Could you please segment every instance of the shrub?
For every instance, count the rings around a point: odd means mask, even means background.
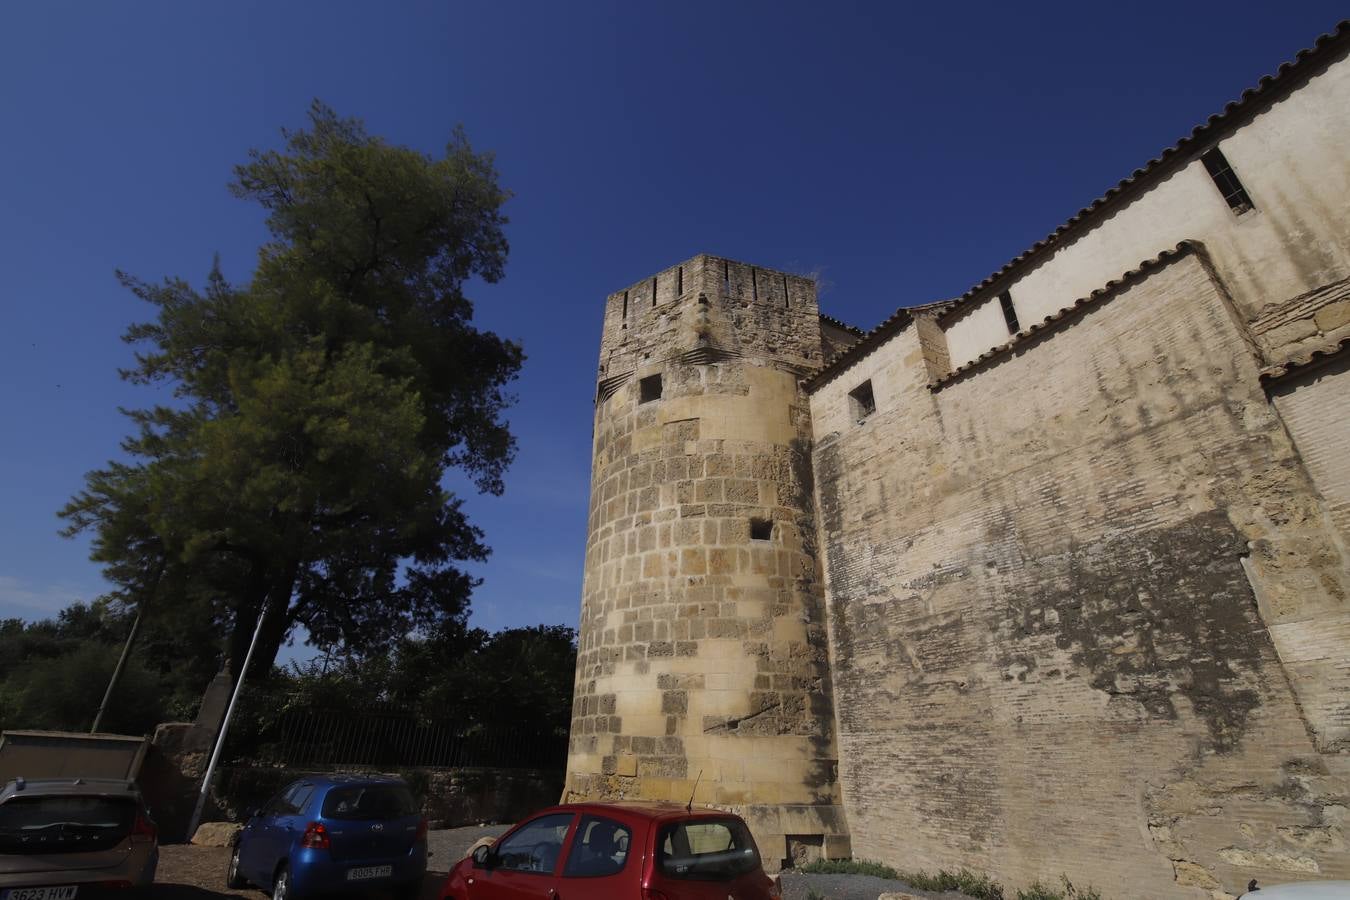
[[[1078,888],[1065,875],[1061,875],[1061,888],[1053,888],[1042,884],[1039,880],[1035,882],[1027,889],[1018,891],[1017,900],[1102,900],[1101,893],[1091,886],[1084,888]]]
[[[864,860],[826,860],[822,859],[813,861],[801,867],[799,871],[810,874],[851,874],[868,875],[886,879],[898,880],[897,871],[880,863]]]
[[[935,875],[922,871],[897,873],[899,879],[918,889],[937,892],[954,890],[959,891],[979,900],[1004,900],[1004,893],[1001,885],[986,875],[972,872],[964,868],[955,872],[941,870]]]

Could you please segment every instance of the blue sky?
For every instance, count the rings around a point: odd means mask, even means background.
[[[1344,3],[1015,4],[784,2],[181,2],[67,3],[7,3],[0,21],[0,426],[0,616],[41,617],[105,589],[85,541],[60,539],[55,512],[81,484],[82,474],[115,455],[127,425],[116,409],[154,399],[115,376],[131,357],[120,333],[150,311],[113,281],[115,267],[151,279],[174,274],[200,282],[217,251],[230,278],[247,280],[263,233],[260,210],[228,195],[229,169],[253,147],[276,146],[281,126],[299,126],[316,96],[394,142],[437,153],[460,121],[477,147],[495,150],[510,202],[512,254],[503,283],[475,286],[479,323],[523,342],[528,358],[510,417],[521,447],[502,498],[471,496],[467,507],[495,550],[474,603],[474,622],[486,627],[577,621],[584,544],[594,375],[604,294],[702,251],[824,276],[823,310],[866,328],[901,306],[956,295],[987,275],[1336,24]]]

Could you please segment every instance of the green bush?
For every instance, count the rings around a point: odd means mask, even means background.
[[[1055,888],[1044,885],[1040,881],[1035,882],[1027,889],[1018,891],[1017,900],[1102,900],[1101,894],[1091,886],[1084,888],[1078,888],[1067,877],[1062,875],[1061,880],[1062,887]]]
[[[916,872],[898,872],[898,878],[916,888],[934,892],[957,890],[979,900],[1004,900],[1004,892],[1002,886],[987,875],[975,873],[965,868],[955,872],[941,870],[935,875],[920,871]]]
[[[958,891],[977,900],[1005,900],[1004,887],[986,875],[972,872],[964,868],[955,872],[941,870],[936,874],[920,871],[901,871],[877,862],[865,860],[816,860],[801,867],[799,871],[810,874],[852,874],[873,876],[885,879],[902,881],[919,890],[938,892],[947,891]],[[1060,887],[1047,886],[1038,881],[1028,888],[1017,891],[1016,900],[1102,900],[1101,894],[1094,887],[1079,888],[1062,874]],[[807,900],[819,897],[812,891]]]
[[[799,871],[810,874],[854,874],[875,876],[881,878],[895,880],[899,878],[895,870],[880,863],[864,860],[826,860],[822,859],[813,861],[801,867]]]

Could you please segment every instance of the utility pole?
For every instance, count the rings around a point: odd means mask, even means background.
[[[97,733],[123,671],[138,632],[146,607],[156,594],[164,573],[165,561],[161,555],[148,590],[143,593],[137,607],[137,611],[131,629],[110,679],[90,730],[90,734]]]
[[[210,789],[211,781],[226,739],[228,728],[246,676],[263,623],[267,609],[267,601],[264,600],[247,652],[218,733],[216,737],[212,753],[202,779],[198,797],[189,824],[185,840],[190,842],[199,824]]]
[[[137,612],[130,631],[108,684],[90,730],[91,734],[97,733],[109,704],[115,688],[119,680],[138,632],[145,606],[143,599],[137,608]]]

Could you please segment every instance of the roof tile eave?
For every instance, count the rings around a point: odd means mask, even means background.
[[[1234,120],[1271,94],[1281,88],[1350,41],[1350,19],[1345,19],[1315,40],[1312,46],[1299,51],[1292,60],[1281,63],[1273,75],[1265,75],[1222,109],[1192,129],[1190,133],[1162,151],[1078,212],[1045,237],[958,297],[950,301],[950,306],[937,314],[940,319],[953,315],[969,305],[972,299],[1031,259],[1055,244],[1065,234],[1101,212],[1125,192],[1138,187],[1142,179],[1156,175],[1162,166]],[[883,330],[901,313],[910,310],[902,307],[875,328],[865,334],[863,338],[804,383],[809,393],[832,379],[881,342]]]

